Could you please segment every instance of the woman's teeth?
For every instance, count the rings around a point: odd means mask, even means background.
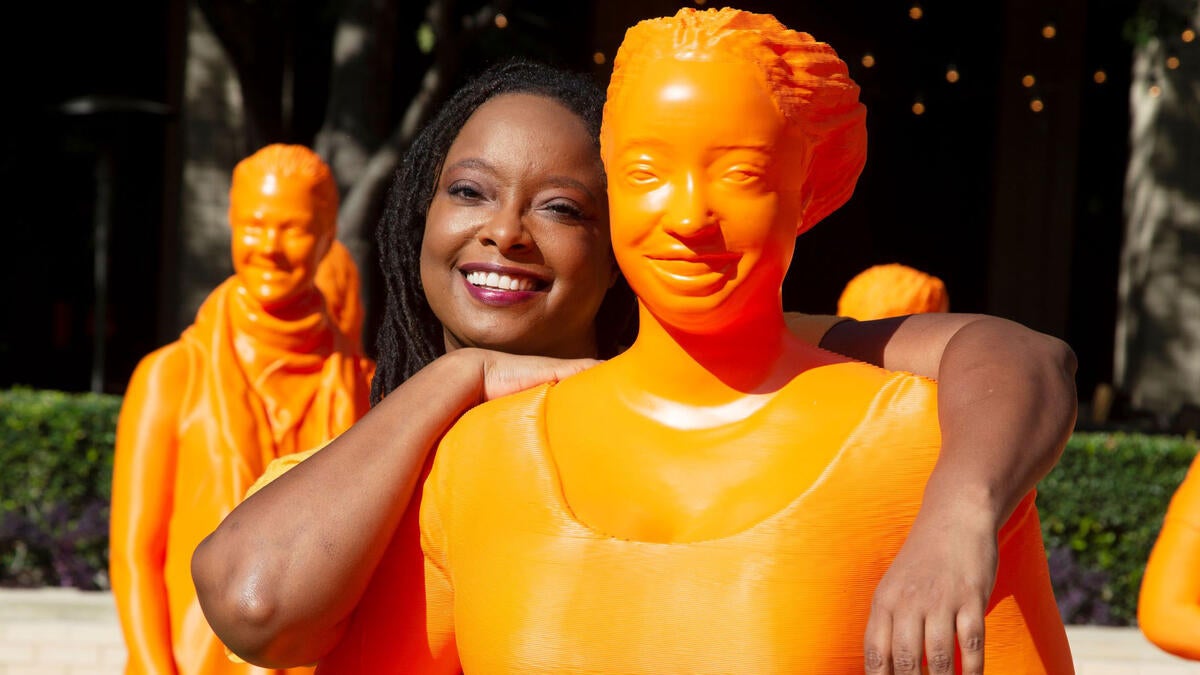
[[[466,280],[474,286],[513,291],[529,291],[534,289],[536,285],[536,280],[528,278],[516,278],[492,272],[473,271],[466,274]]]

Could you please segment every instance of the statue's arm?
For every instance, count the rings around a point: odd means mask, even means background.
[[[939,380],[938,405],[943,448],[925,490],[923,504],[906,542],[876,591],[866,641],[868,673],[891,671],[872,669],[873,662],[906,663],[926,652],[932,663],[951,664],[956,636],[962,649],[964,673],[983,668],[983,614],[997,574],[997,533],[1019,502],[1056,463],[1074,426],[1077,410],[1074,352],[1060,340],[997,317],[963,314],[923,314],[868,322],[844,321],[830,328],[821,346],[893,370],[902,370]]]
[[[1159,536],[1149,557],[1142,583],[1138,606],[1138,625],[1147,638],[1162,649],[1183,658],[1200,660],[1200,459],[1198,457],[1189,475],[1172,501]]]
[[[594,362],[520,357],[464,348],[436,360],[393,391],[365,417],[326,446],[243,501],[198,548],[192,560],[193,577],[205,615],[220,638],[239,656],[258,665],[281,667],[305,665],[323,658],[337,643],[409,505],[420,503],[411,497],[431,449],[464,411],[482,401],[567,376]]]
[[[110,525],[110,579],[128,651],[127,673],[161,675],[175,673],[164,571],[168,526],[173,505],[177,449],[178,407],[189,372],[185,353],[173,345],[147,355],[137,367],[128,385],[119,416],[115,447]]]

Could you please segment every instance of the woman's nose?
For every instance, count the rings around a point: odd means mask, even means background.
[[[491,218],[481,225],[477,232],[477,240],[485,246],[495,246],[503,252],[529,250],[532,246],[532,237],[523,219],[523,214],[514,209],[502,209],[494,213]]]
[[[701,182],[694,175],[690,173],[671,186],[671,191],[666,203],[666,212],[663,220],[665,229],[674,236],[685,238],[696,237],[712,227],[714,222]]]

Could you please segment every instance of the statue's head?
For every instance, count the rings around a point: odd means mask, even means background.
[[[850,196],[866,158],[865,111],[845,65],[829,46],[783,26],[774,17],[729,9],[699,11],[684,8],[672,17],[644,21],[629,29],[615,59],[601,134],[601,149],[609,180],[610,214],[615,254],[629,282],[650,311],[683,328],[715,330],[763,298],[778,306],[779,290],[792,254],[795,237],[843,204]]]
[[[319,264],[329,249],[336,232],[338,193],[329,168],[314,152],[302,146],[274,144],[264,147],[235,166],[230,194],[229,220],[232,228],[232,255],[235,272],[246,292],[268,311],[283,307],[316,290],[314,282]]]

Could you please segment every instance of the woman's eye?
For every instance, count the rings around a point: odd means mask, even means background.
[[[558,215],[565,216],[575,219],[582,219],[584,215],[582,210],[572,203],[563,201],[555,201],[547,204],[544,208]]]
[[[477,200],[483,198],[483,194],[470,184],[460,183],[455,183],[448,188],[448,192],[451,196],[467,200]]]

